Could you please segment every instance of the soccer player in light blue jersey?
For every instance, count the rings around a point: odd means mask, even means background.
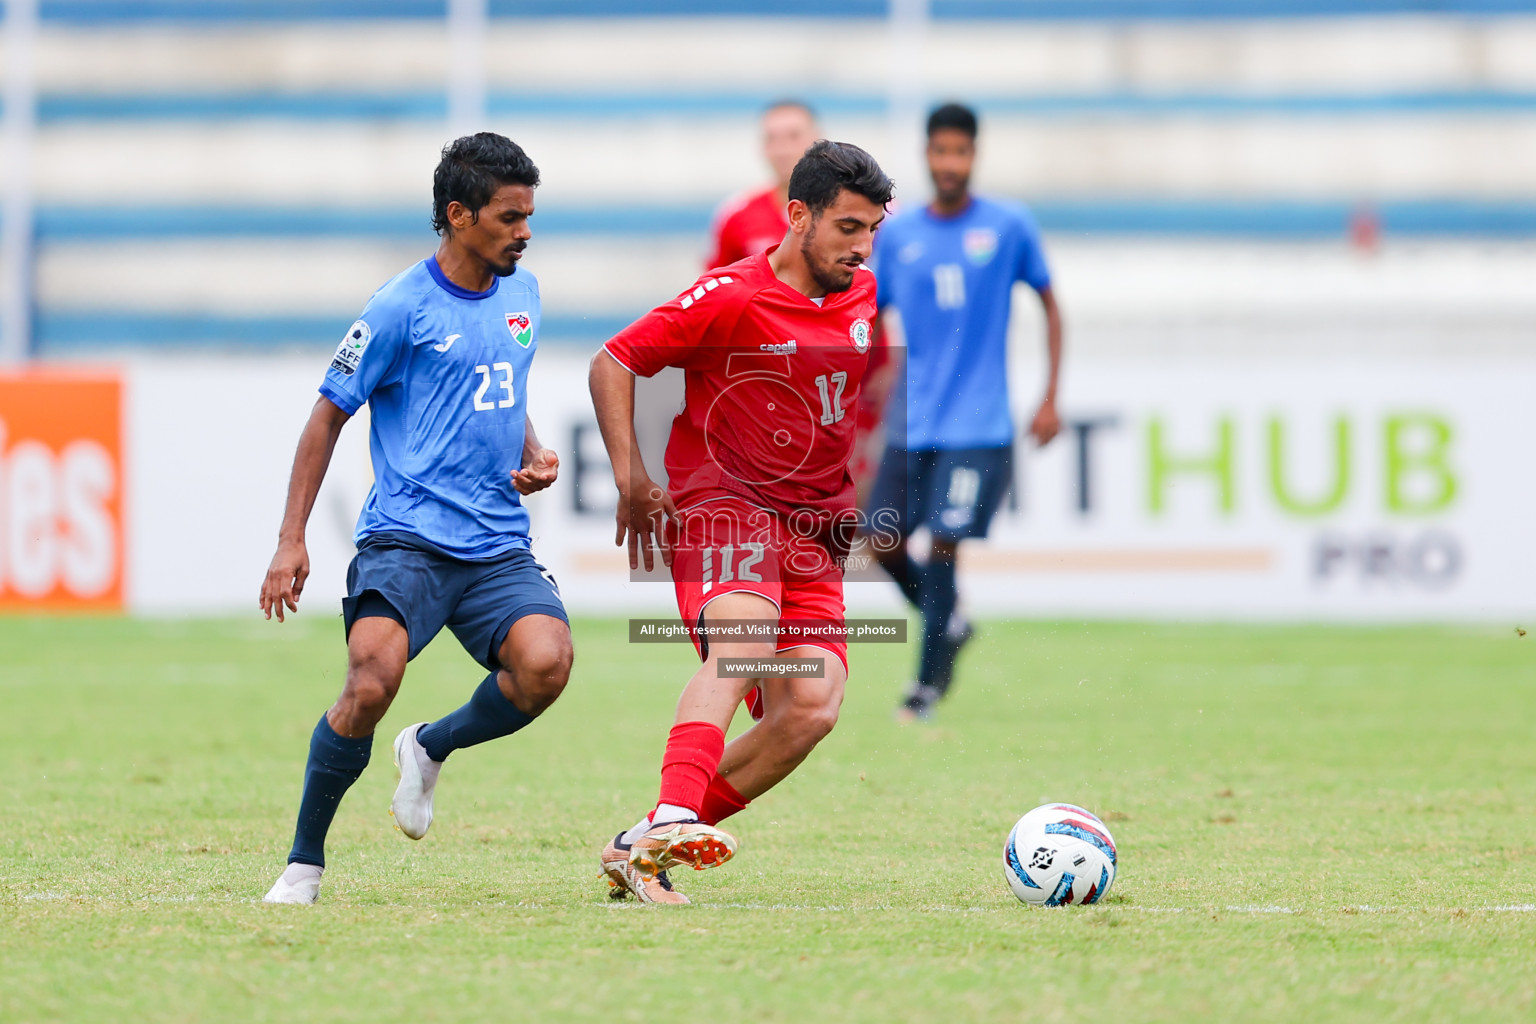
[[[956,611],[955,557],[961,540],[986,536],[991,519],[1010,481],[1014,428],[1007,384],[1007,338],[1014,283],[1025,282],[1038,294],[1046,316],[1049,365],[1045,394],[1028,430],[1038,445],[1048,443],[1060,429],[1055,403],[1062,344],[1062,325],[1036,223],[1025,207],[973,195],[968,187],[976,152],[977,119],[973,111],[954,103],[934,109],[927,123],[927,159],[936,194],[930,206],[894,217],[878,237],[875,255],[879,306],[898,311],[905,336],[905,371],[898,366],[886,413],[887,445],[868,506],[869,522],[894,525],[903,541],[925,523],[932,537],[928,559],[919,565],[905,545],[875,545],[878,558],[925,620],[917,679],[898,710],[902,717],[926,717],[948,690],[957,653],[971,635],[971,627]]]
[[[374,731],[398,691],[407,665],[445,625],[488,674],[465,705],[435,722],[408,725],[393,742],[399,783],[391,808],[397,827],[411,839],[422,839],[431,824],[433,794],[442,763],[452,751],[510,734],[527,725],[559,696],[569,675],[573,654],[567,617],[554,581],[529,550],[529,516],[520,498],[553,484],[559,458],[538,441],[526,408],[528,374],[537,348],[541,313],[538,282],[517,264],[529,239],[538,169],[519,146],[501,135],[481,133],[449,143],[435,172],[433,225],[442,239],[437,252],[394,278],[375,293],[336,351],[298,445],[277,549],[260,591],[260,606],[267,617],[295,611],[309,571],[304,529],[342,427],[365,402],[371,409],[370,447],[376,481],[360,514],[343,613],[349,659],[344,689],[312,733],[295,838],[286,868],[265,898],[268,903],[315,903],[325,865],[323,843],[341,798],[369,762]]]

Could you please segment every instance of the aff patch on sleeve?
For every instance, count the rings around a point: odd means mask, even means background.
[[[360,364],[361,359],[371,339],[371,329],[365,321],[359,319],[349,329],[337,349],[330,367],[347,376],[353,375]]]

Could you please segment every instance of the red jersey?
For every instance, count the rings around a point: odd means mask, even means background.
[[[871,319],[875,316],[875,277],[866,269],[857,270],[850,290],[828,295],[821,305],[777,279],[764,253],[703,275],[691,289],[642,317],[607,343],[606,350],[631,372],[648,377],[671,365],[685,370],[685,405],[673,421],[665,457],[669,492],[680,510],[719,497],[736,497],[789,518],[809,513],[824,527],[854,514],[855,494],[848,466],[855,439],[858,399],[872,347]]]
[[[785,204],[779,202],[775,186],[764,191],[746,194],[730,201],[722,207],[713,224],[714,248],[706,268],[721,268],[762,252],[782,242],[788,229],[788,222]]]

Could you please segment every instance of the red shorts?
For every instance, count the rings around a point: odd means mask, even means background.
[[[785,651],[800,647],[816,647],[835,655],[847,672],[847,642],[842,630],[845,620],[842,571],[818,543],[793,537],[776,515],[735,499],[719,499],[698,504],[681,511],[672,538],[674,553],[672,571],[681,620],[691,627],[699,625],[706,605],[723,594],[747,592],[760,595],[777,606],[779,631],[775,650]],[[701,658],[707,656],[707,645],[696,635],[693,640]]]

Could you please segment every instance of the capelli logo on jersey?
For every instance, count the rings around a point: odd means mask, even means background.
[[[759,346],[760,350],[769,354],[788,355],[792,355],[796,353],[797,349],[797,340],[791,339],[781,344],[771,343],[764,343]]]

